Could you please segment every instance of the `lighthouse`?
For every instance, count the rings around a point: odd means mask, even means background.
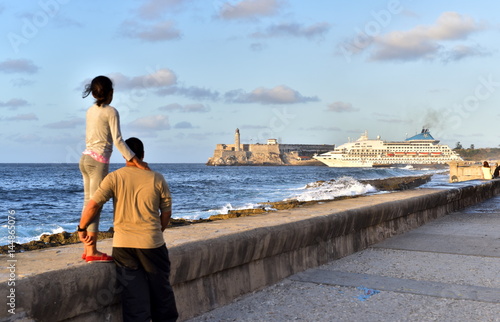
[[[235,132],[235,151],[240,151],[240,133],[238,127]]]

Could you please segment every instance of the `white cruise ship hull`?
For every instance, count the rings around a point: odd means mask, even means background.
[[[333,159],[325,157],[318,156],[314,156],[315,159],[321,162],[330,167],[375,167],[382,166],[405,165],[429,165],[446,164],[452,161],[457,161],[455,160],[448,160],[416,159],[410,160],[406,159],[380,160],[341,160]]]
[[[373,162],[367,161],[357,160],[359,161],[351,160],[338,160],[326,158],[323,158],[319,156],[314,156],[313,158],[321,162],[330,167],[373,167]]]

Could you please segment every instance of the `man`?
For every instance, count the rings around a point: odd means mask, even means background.
[[[122,308],[124,321],[175,321],[178,316],[173,292],[169,281],[170,263],[166,246],[163,237],[163,231],[167,228],[171,215],[171,197],[167,183],[162,175],[153,171],[140,170],[133,162],[126,161],[126,166],[107,175],[84,209],[78,229],[80,240],[85,243],[89,242],[90,238],[85,229],[99,209],[105,202],[112,198],[114,203],[114,231],[112,256],[116,264],[117,276],[122,288]],[[124,141],[141,161],[144,157],[144,149],[143,144],[138,138],[131,138]]]

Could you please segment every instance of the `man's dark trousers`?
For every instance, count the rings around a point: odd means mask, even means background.
[[[123,321],[175,321],[178,317],[174,294],[169,281],[170,269],[170,262],[168,256],[168,251],[165,245],[154,249],[145,249],[114,247],[112,255],[116,264],[117,278],[120,284],[122,303]]]

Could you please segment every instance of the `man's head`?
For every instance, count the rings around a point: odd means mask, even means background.
[[[138,159],[142,160],[144,157],[144,147],[142,141],[137,138],[133,137],[130,138],[125,141],[125,142],[132,151],[136,155]]]

